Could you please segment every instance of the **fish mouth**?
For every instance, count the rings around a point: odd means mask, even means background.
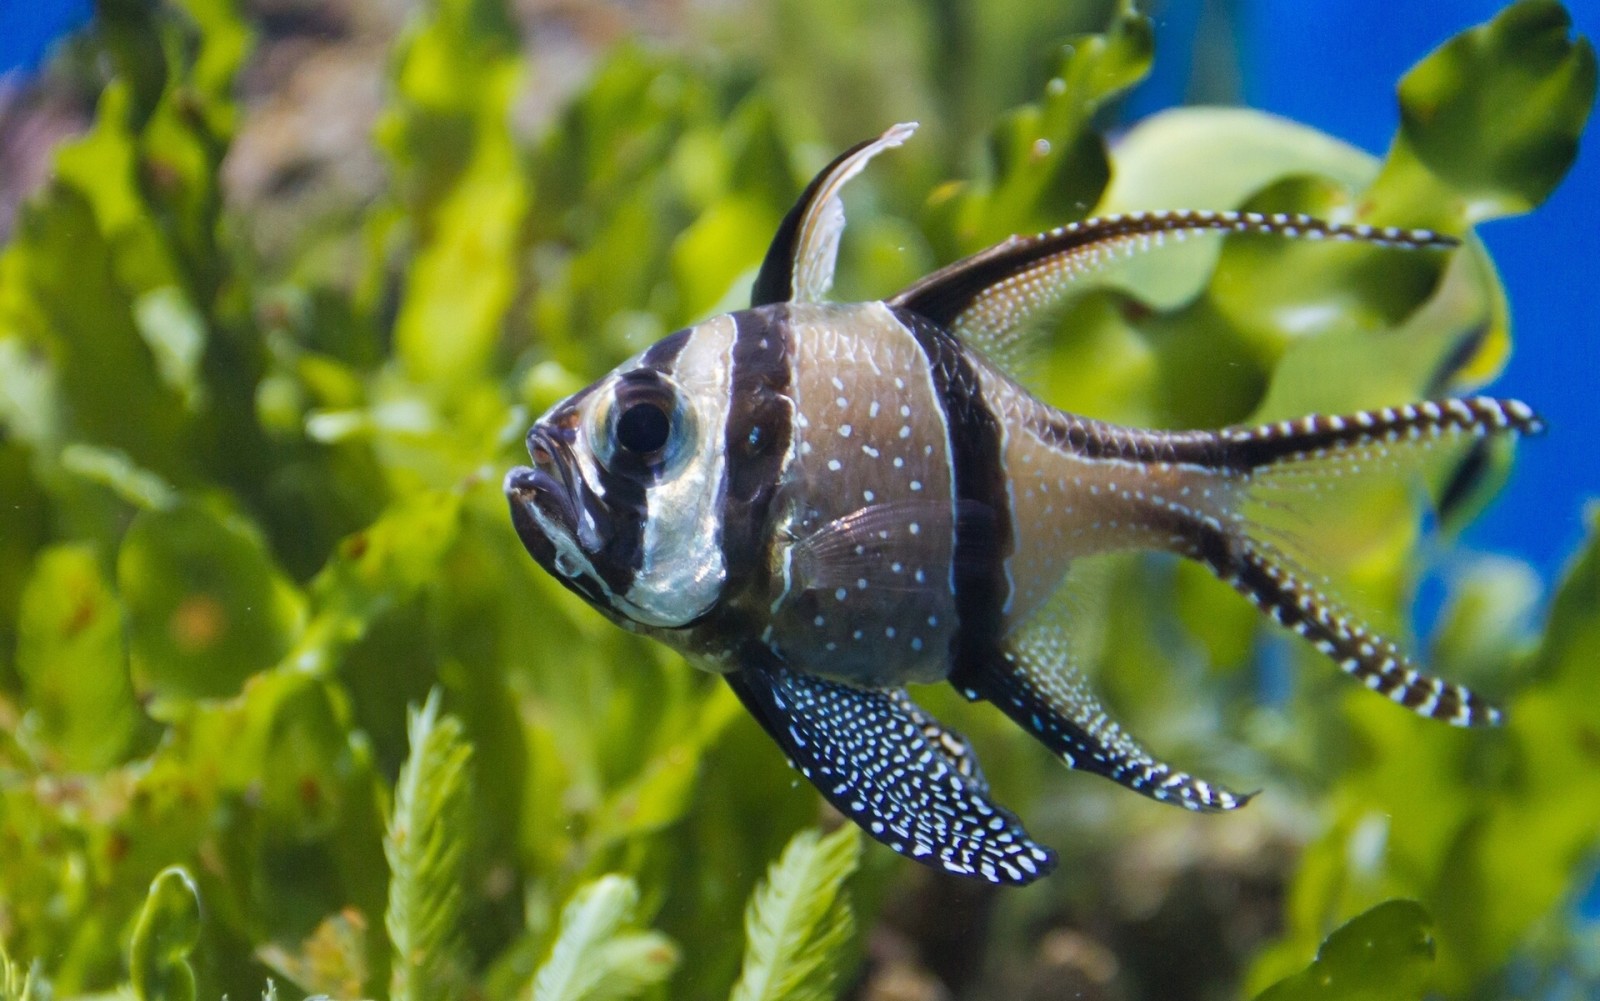
[[[513,467],[504,477],[503,490],[509,504],[513,525],[528,552],[546,571],[590,601],[605,604],[608,590],[581,542],[585,485],[560,431],[537,426],[529,433],[528,446],[534,465]]]
[[[520,534],[522,521],[536,512],[543,515],[540,521],[551,522],[565,529],[568,535],[575,537],[578,523],[578,485],[568,450],[555,434],[537,425],[528,435],[528,448],[535,465],[514,467],[504,478],[503,489],[513,508],[513,518],[517,520]]]

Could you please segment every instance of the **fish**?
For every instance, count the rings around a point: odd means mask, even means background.
[[[849,304],[828,301],[845,216],[839,192],[875,155],[904,143],[916,126],[905,122],[842,153],[813,179],[780,224],[753,282],[751,305],[673,333],[549,410],[526,435],[531,464],[510,469],[503,482],[515,531],[536,563],[617,625],[671,645],[697,667],[719,674],[796,768],[840,813],[896,853],[940,870],[996,884],[1025,885],[1051,872],[1058,857],[994,799],[970,741],[915,703],[908,686],[949,683],[968,701],[992,703],[1070,768],[1100,775],[1148,797],[1199,812],[1231,812],[1251,798],[1156,758],[1108,712],[1073,662],[1069,627],[1048,609],[1075,561],[1114,549],[1166,551],[1199,563],[1368,688],[1421,715],[1465,727],[1499,722],[1499,711],[1469,689],[1424,672],[1400,647],[1334,598],[1249,512],[1257,492],[1308,473],[1327,481],[1440,442],[1537,434],[1543,422],[1524,402],[1475,395],[1211,430],[1149,430],[1078,416],[1041,401],[1008,372],[1041,316],[1060,303],[1078,276],[1167,239],[1206,232],[1357,241],[1422,252],[1448,252],[1458,241],[1435,232],[1330,222],[1303,215],[1220,211],[1154,211],[1096,218],[1009,240],[937,271],[885,300]]]

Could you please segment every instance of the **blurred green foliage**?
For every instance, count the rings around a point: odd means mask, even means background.
[[[1526,0],[1426,57],[1400,83],[1403,125],[1383,163],[1303,127],[1235,108],[1169,111],[1107,145],[1100,113],[1149,69],[1151,29],[1128,5],[951,4],[788,2],[709,34],[721,56],[626,43],[608,52],[551,126],[530,140],[511,126],[528,56],[504,2],[435,0],[396,46],[389,106],[376,131],[393,183],[353,230],[323,231],[290,259],[255,260],[217,173],[240,120],[234,90],[252,32],[229,0],[102,1],[95,39],[109,69],[92,129],[58,151],[55,180],[28,206],[0,264],[0,995],[254,996],[270,978],[342,997],[815,998],[848,981],[876,914],[931,878],[844,833],[817,835],[818,802],[717,682],[610,626],[536,569],[512,534],[498,487],[532,415],[663,333],[739,303],[771,231],[804,181],[836,148],[911,116],[929,127],[854,189],[839,294],[881,297],[935,265],[1004,236],[1099,212],[1162,207],[1274,209],[1454,231],[1538,205],[1567,170],[1595,90],[1595,59],[1557,4]],[[1526,571],[1467,558],[1432,646],[1439,669],[1507,698],[1512,723],[1497,733],[1448,731],[1350,691],[1319,658],[1259,626],[1246,604],[1194,568],[1132,558],[1105,561],[1081,610],[1085,655],[1123,715],[1168,754],[1269,790],[1245,815],[1190,818],[1061,771],[1020,733],[940,692],[928,701],[978,741],[999,792],[1065,860],[1055,878],[991,901],[968,941],[993,985],[1015,984],[1043,926],[1106,909],[1107,880],[1148,876],[1111,860],[1153,833],[1277,829],[1302,839],[1277,939],[1259,953],[1218,957],[1208,990],[1267,989],[1270,999],[1381,996],[1387,983],[1459,996],[1502,996],[1511,970],[1559,982],[1587,932],[1566,918],[1600,848],[1600,525],[1555,598],[1542,642],[1528,642]],[[1491,261],[1472,239],[1450,257],[1249,238],[1190,242],[1116,267],[1075,297],[1029,375],[1049,400],[1098,417],[1175,427],[1379,405],[1482,384],[1509,351],[1509,315]],[[1338,580],[1382,621],[1395,625],[1427,552],[1413,498],[1403,492],[1324,512]],[[1287,702],[1262,705],[1249,665],[1266,656],[1302,667]],[[1448,531],[1490,494],[1508,456],[1497,453],[1441,519]],[[1127,958],[1134,988],[1154,974]]]

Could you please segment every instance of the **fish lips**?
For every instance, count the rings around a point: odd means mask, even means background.
[[[536,465],[514,467],[504,477],[503,489],[509,503],[513,524],[526,549],[537,562],[559,578],[571,576],[556,566],[558,547],[551,530],[562,532],[576,544],[579,534],[582,481],[560,435],[537,425],[528,435],[528,447]]]
[[[593,563],[601,544],[593,524],[589,490],[570,451],[571,430],[539,423],[529,433],[528,446],[535,465],[514,467],[504,477],[503,489],[509,504],[513,525],[526,550],[541,567],[569,589],[604,611],[612,601],[609,588]]]
[[[560,481],[544,471],[526,466],[517,466],[505,475],[503,489],[509,503],[513,525],[526,550],[540,565],[553,572],[555,547],[533,511],[538,510],[549,520],[561,525],[574,525],[571,502],[560,488]]]

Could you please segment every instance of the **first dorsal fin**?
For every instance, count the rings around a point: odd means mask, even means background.
[[[1295,238],[1349,240],[1407,249],[1455,247],[1458,240],[1432,231],[1333,223],[1302,214],[1188,210],[1142,212],[1088,219],[1032,236],[1016,236],[923,278],[888,301],[890,305],[912,311],[959,336],[1002,363],[1013,359],[1033,319],[1062,302],[1074,279],[1128,253],[1156,246],[1166,237],[1179,238],[1206,231],[1264,234]]]
[[[752,308],[779,302],[819,302],[832,284],[839,242],[844,226],[844,211],[839,196],[841,189],[881,151],[899,146],[917,129],[917,123],[899,123],[878,137],[855,145],[835,159],[813,179],[782,222],[768,250],[752,290]]]

